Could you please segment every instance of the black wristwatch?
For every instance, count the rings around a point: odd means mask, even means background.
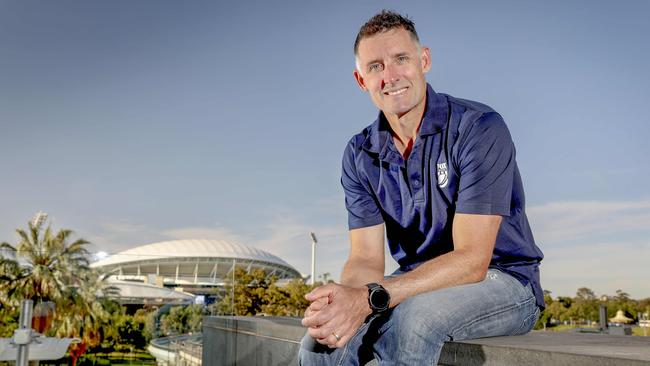
[[[376,283],[371,283],[367,284],[369,294],[368,297],[368,301],[373,314],[382,313],[389,309],[390,301],[390,295],[386,289],[382,286]]]

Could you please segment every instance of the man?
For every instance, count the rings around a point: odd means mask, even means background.
[[[306,296],[311,303],[302,322],[309,329],[301,345],[300,360],[302,365],[331,364],[335,365],[363,364],[374,358],[382,365],[436,365],[444,341],[526,333],[534,326],[543,303],[538,267],[543,255],[534,242],[524,210],[524,192],[515,159],[515,149],[507,128],[500,115],[485,105],[437,93],[426,83],[424,75],[431,67],[430,49],[420,45],[413,22],[397,13],[382,11],[361,27],[355,43],[356,68],[354,75],[360,88],[368,93],[380,112],[376,121],[350,140],[344,153],[342,178],[349,218],[350,254],[342,272],[340,284],[330,284],[317,288]],[[384,278],[384,234],[392,256],[400,266],[394,274]]]

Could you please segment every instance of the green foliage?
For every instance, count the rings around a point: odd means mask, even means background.
[[[583,287],[578,289],[574,298],[560,296],[556,300],[550,296],[550,292],[545,291],[545,297],[546,309],[541,315],[535,329],[547,329],[547,327],[554,327],[550,330],[556,330],[560,327],[564,328],[569,327],[576,327],[578,323],[582,326],[587,326],[599,321],[599,308],[602,303],[607,307],[607,319],[614,317],[619,309],[624,311],[627,317],[638,320],[639,314],[643,312],[650,312],[650,299],[636,300],[631,299],[628,293],[618,289],[615,296],[603,296],[599,298],[591,289]]]
[[[18,326],[19,316],[19,312],[18,308],[7,307],[0,304],[0,338],[8,338],[12,336],[14,331]]]
[[[586,300],[584,301],[596,300],[596,295],[591,289],[584,287],[577,289],[576,296],[576,300]]]
[[[73,232],[68,229],[61,229],[55,234],[49,225],[41,234],[42,224],[36,226],[29,222],[28,230],[16,229],[20,239],[16,247],[6,242],[0,244],[0,248],[13,252],[17,256],[16,260],[8,259],[3,259],[3,277],[12,282],[3,282],[2,287],[6,292],[8,301],[19,302],[20,299],[29,299],[43,301],[60,301],[68,296],[70,287],[78,285],[85,282],[85,276],[88,272],[89,254],[85,247],[89,243],[82,239],[78,239],[71,243],[68,242]]]
[[[108,320],[101,329],[102,343],[94,346],[90,351],[93,353],[109,353],[114,351],[127,350],[131,352],[138,349],[144,350],[151,339],[150,334],[146,330],[147,320],[152,312],[147,313],[144,309],[139,309],[133,316],[125,313],[126,309],[118,304],[112,303],[105,306],[112,310]]]
[[[70,349],[76,358],[83,353],[86,348],[98,345],[102,337],[102,329],[107,323],[110,314],[103,309],[103,302],[97,300],[96,293],[109,289],[101,276],[89,267],[89,253],[86,248],[88,242],[83,239],[72,240],[73,231],[64,228],[55,233],[50,226],[44,227],[44,221],[36,224],[28,223],[28,230],[16,229],[19,239],[15,246],[5,242],[0,245],[0,249],[13,253],[10,257],[0,257],[0,318],[0,334],[10,334],[16,326],[15,316],[23,299],[32,299],[35,303],[51,301],[55,303],[55,308],[52,326],[47,334],[62,337],[79,337],[82,343],[72,345]]]
[[[162,317],[161,324],[161,330],[166,335],[183,334],[192,332],[197,332],[201,330],[201,326],[203,311],[203,305],[189,305],[187,306],[176,306],[171,308],[170,312]]]
[[[226,314],[249,316],[260,314],[276,316],[286,316],[301,317],[309,303],[303,296],[312,290],[313,286],[306,285],[301,279],[295,279],[282,286],[277,286],[277,278],[273,276],[267,276],[266,272],[260,269],[249,272],[237,267],[235,274],[236,284],[220,301],[210,307],[211,313]]]
[[[155,311],[144,314],[145,320],[145,325],[144,330],[145,338],[149,341],[160,336],[160,330],[158,329],[157,318],[157,312]]]
[[[123,315],[116,325],[119,343],[125,345],[129,345],[137,349],[144,349],[148,343],[144,333],[145,319],[143,316],[133,316]]]
[[[294,279],[286,285],[282,287],[273,284],[266,290],[266,303],[261,306],[261,312],[267,315],[301,317],[309,303],[303,296],[313,288],[307,285],[300,279]]]

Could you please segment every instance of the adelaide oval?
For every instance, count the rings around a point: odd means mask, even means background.
[[[233,269],[239,268],[249,271],[262,268],[269,276],[274,276],[283,281],[303,277],[296,269],[280,258],[266,251],[236,242],[221,240],[173,240],[144,245],[115,254],[93,263],[91,267],[95,268],[108,276],[108,281],[120,291],[119,301],[124,304],[147,305],[195,302],[198,295],[210,302],[222,296],[228,289],[232,281]]]

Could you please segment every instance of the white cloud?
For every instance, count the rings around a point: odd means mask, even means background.
[[[564,247],[557,247],[547,250],[541,268],[542,286],[546,289],[551,290],[554,296],[574,296],[577,289],[581,287],[589,287],[599,295],[605,294],[612,295],[618,288],[627,292],[634,298],[643,298],[650,297],[650,284],[647,279],[647,269],[650,264],[650,243],[647,239],[642,241],[614,242],[593,242],[588,248],[572,246]],[[632,246],[633,250],[625,249]]]
[[[599,294],[612,294],[618,289],[622,289],[637,298],[650,297],[650,285],[646,279],[646,269],[650,264],[650,199],[637,201],[588,201],[554,202],[539,206],[529,208],[528,213],[536,240],[545,255],[541,270],[543,288],[553,291],[553,295],[574,296],[578,287],[589,287]]]
[[[158,231],[146,225],[137,223],[117,222],[106,222],[93,229],[83,229],[78,231],[79,236],[91,241],[90,251],[102,251],[113,254],[141,245],[163,240],[164,238]]]
[[[216,239],[244,243],[245,239],[240,235],[224,227],[187,227],[185,228],[181,228],[166,230],[161,233],[164,236],[170,239]]]
[[[102,226],[106,231],[117,234],[124,234],[141,233],[147,230],[146,226],[142,224],[138,224],[122,222],[109,222],[102,225]]]
[[[573,296],[578,287],[590,287],[599,294],[611,294],[620,288],[637,298],[650,297],[650,286],[643,279],[647,273],[643,273],[650,259],[650,200],[635,201],[611,202],[589,201],[555,202],[529,208],[528,212],[535,237],[545,256],[541,269],[543,288],[553,291],[554,295]],[[163,240],[199,238],[232,240],[263,249],[282,258],[301,272],[307,274],[311,272],[311,240],[308,232],[315,232],[319,241],[317,248],[317,275],[327,272],[337,281],[349,249],[345,210],[337,198],[315,202],[309,207],[301,210],[284,207],[265,208],[266,223],[240,232],[225,227],[216,222],[214,226],[194,226],[156,230],[145,225],[121,223],[110,223],[102,225],[102,230],[95,236],[78,233],[83,237],[92,241],[99,250],[104,250],[112,253],[139,245]],[[387,251],[386,269],[390,272],[397,267]]]
[[[270,252],[282,258],[294,266],[303,273],[307,274],[311,272],[311,239],[309,233],[314,231],[318,240],[316,248],[316,270],[317,276],[325,272],[330,273],[334,278],[338,279],[340,271],[347,254],[347,228],[342,224],[336,224],[320,223],[316,224],[307,222],[298,214],[285,211],[272,218],[269,223],[263,226],[260,237],[251,244],[259,248]]]
[[[535,235],[539,242],[560,243],[608,235],[624,234],[634,231],[650,231],[650,200],[642,200],[637,202],[624,201],[620,202],[580,201],[554,202],[539,206],[530,207],[527,211]]]

